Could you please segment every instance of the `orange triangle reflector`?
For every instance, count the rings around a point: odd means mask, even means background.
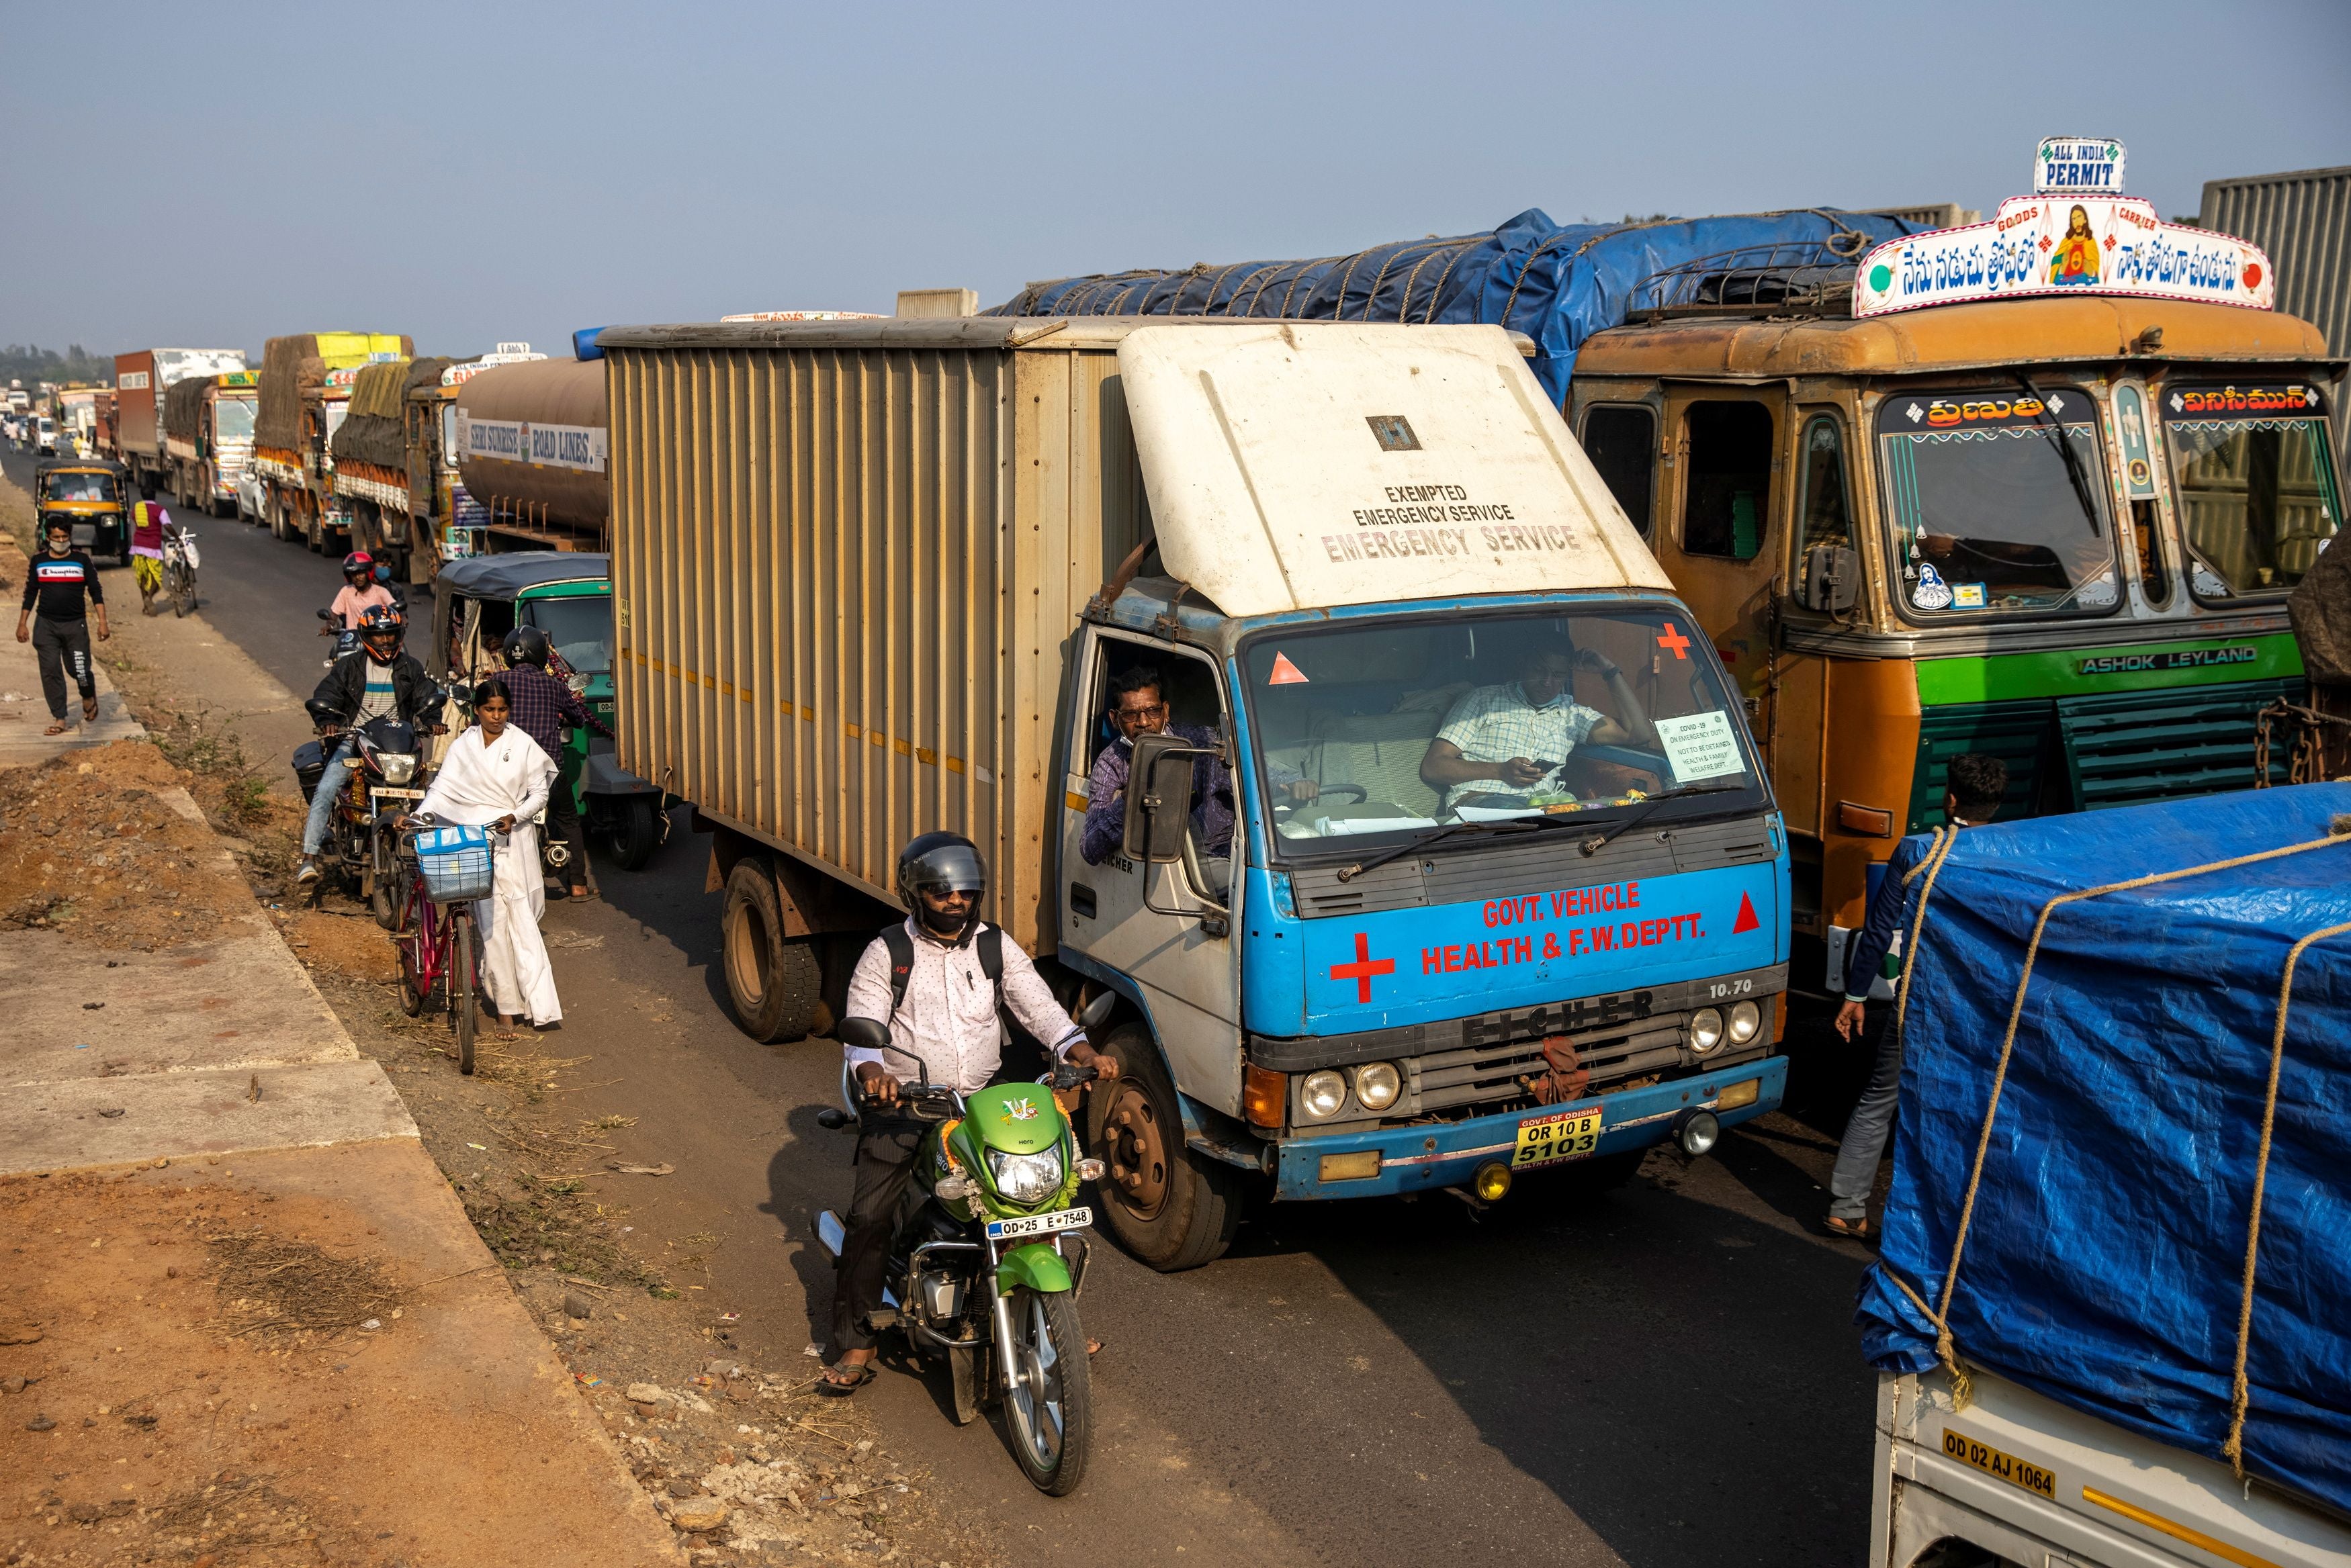
[[[1309,683],[1308,678],[1284,654],[1278,651],[1268,682],[1269,686]]]
[[[1733,927],[1733,934],[1739,934],[1759,929],[1761,923],[1753,908],[1750,896],[1742,891],[1740,905]]]

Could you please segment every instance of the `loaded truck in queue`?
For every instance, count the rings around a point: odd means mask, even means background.
[[[183,379],[165,392],[164,410],[167,489],[182,505],[201,507],[219,516],[235,515],[238,487],[252,461],[259,374],[247,369]]]
[[[1389,245],[1344,257],[1072,279],[1031,286],[1006,313],[1490,321],[1533,335],[1544,386],[1731,672],[1785,812],[1792,857],[1793,989],[1838,995],[1869,890],[1902,836],[1941,825],[1948,760],[1968,751],[2001,755],[2011,781],[2001,820],[2247,787],[2254,783],[2256,713],[2304,682],[2283,601],[2341,523],[2342,492],[2325,435],[2346,367],[2308,323],[2274,312],[2269,260],[2242,240],[2162,222],[2148,202],[2121,194],[2121,144],[2098,140],[2099,159],[2056,157],[2077,139],[2051,139],[2036,164],[2036,194],[2011,199],[1989,222],[1922,234],[1883,215],[1822,211],[1565,228],[1528,213],[1488,235]]]
[[[119,355],[115,358],[115,416],[117,450],[110,455],[123,465],[132,484],[150,494],[170,490],[172,472],[164,419],[168,389],[184,379],[247,370],[244,350],[160,348]]]
[[[608,546],[611,505],[605,365],[595,359],[533,358],[486,369],[456,388],[451,432],[463,487],[478,513],[471,518],[482,548],[488,551],[541,550],[603,552]]]
[[[960,830],[991,863],[987,909],[1080,1009],[1107,988],[1118,1009],[1098,1041],[1123,1068],[1083,1108],[1111,1229],[1155,1268],[1200,1265],[1230,1243],[1244,1199],[1312,1199],[1457,1189],[1486,1202],[1560,1168],[1604,1184],[1667,1139],[1693,1153],[1782,1100],[1786,1062],[1771,1049],[1786,960],[1787,840],[1732,680],[1502,330],[1318,324],[954,319],[609,328],[621,765],[692,802],[723,900],[723,971],[741,1026],[760,1040],[802,1036],[838,1014],[848,966],[877,927],[904,916],[891,891],[893,857],[919,831]],[[1128,748],[1129,787],[1097,809],[1090,780],[1110,747]],[[1155,708],[1130,745],[1110,711]]]
[[[301,539],[316,552],[341,551],[350,535],[350,501],[335,491],[331,441],[348,411],[352,385],[360,366],[413,357],[413,342],[406,335],[331,332],[272,337],[266,343],[255,432],[254,467],[262,485],[262,518],[276,537]]]

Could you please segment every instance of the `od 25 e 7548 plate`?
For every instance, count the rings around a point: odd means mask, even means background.
[[[1079,1206],[1052,1213],[991,1220],[987,1225],[987,1234],[992,1240],[1006,1240],[1088,1227],[1093,1220],[1090,1207]]]
[[[1591,1106],[1554,1112],[1527,1118],[1519,1123],[1512,1168],[1518,1169],[1564,1162],[1590,1156],[1594,1152],[1604,1119],[1604,1106]]]

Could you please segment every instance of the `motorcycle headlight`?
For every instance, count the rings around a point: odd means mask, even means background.
[[[1723,1020],[1719,1012],[1712,1007],[1701,1008],[1693,1017],[1689,1026],[1688,1043],[1693,1054],[1701,1055],[1710,1053],[1721,1043],[1723,1036]]]
[[[1033,1155],[1019,1155],[991,1149],[987,1156],[996,1189],[1012,1202],[1026,1205],[1040,1202],[1059,1189],[1064,1179],[1061,1150],[1057,1147]]]
[[[1347,1088],[1344,1077],[1338,1072],[1326,1069],[1309,1074],[1301,1084],[1301,1110],[1308,1120],[1325,1120],[1336,1115],[1343,1108],[1346,1099]]]
[[[1401,1076],[1396,1067],[1385,1062],[1376,1062],[1356,1068],[1354,1084],[1357,1097],[1366,1108],[1374,1111],[1383,1111],[1395,1104],[1401,1092]]]
[[[415,774],[419,759],[416,754],[379,753],[377,759],[382,769],[386,783],[395,786],[407,784]]]

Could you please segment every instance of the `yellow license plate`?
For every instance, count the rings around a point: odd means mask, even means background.
[[[1519,1126],[1512,1166],[1520,1169],[1589,1157],[1595,1149],[1604,1114],[1602,1106],[1553,1113],[1523,1120]]]
[[[2056,1494],[2053,1473],[1947,1427],[1942,1434],[1942,1449],[1945,1456],[1969,1465],[2028,1492],[2053,1501]]]

